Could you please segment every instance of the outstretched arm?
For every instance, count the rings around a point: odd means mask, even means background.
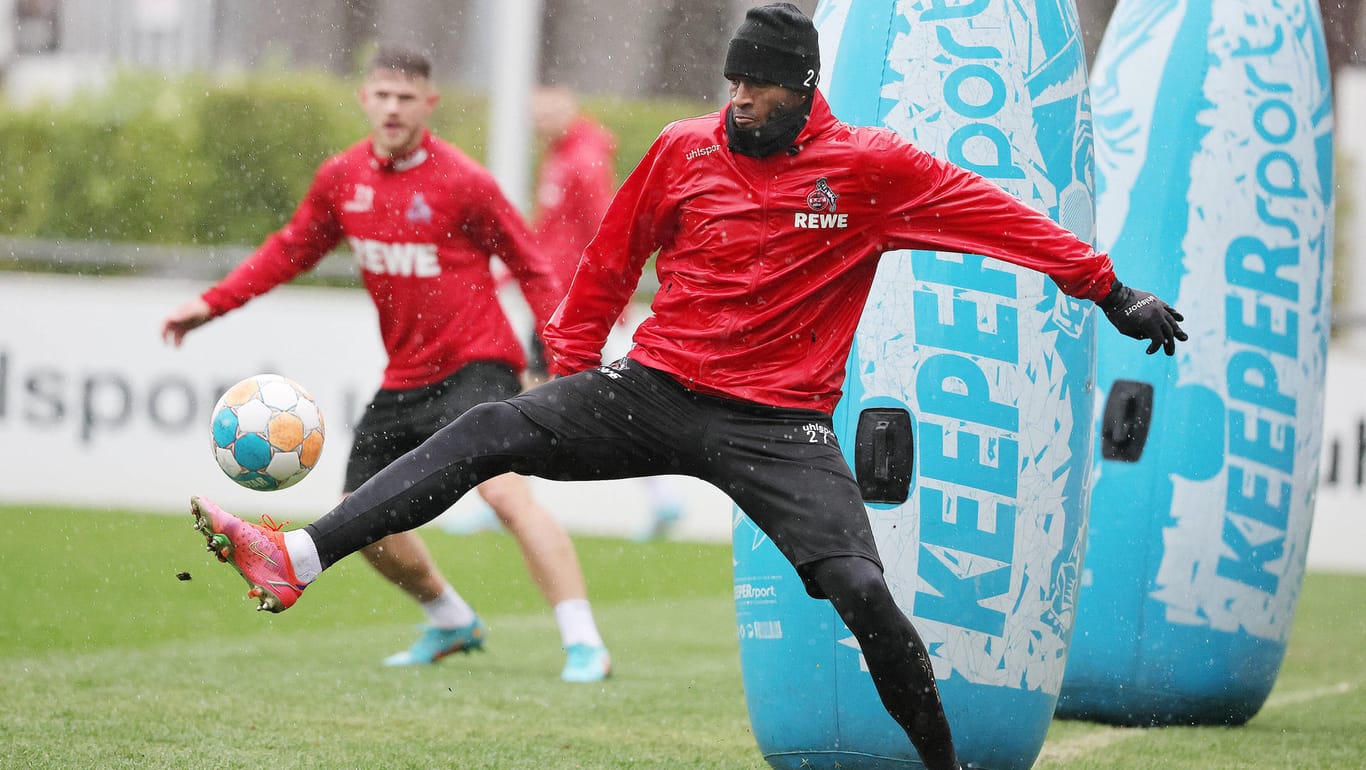
[[[169,314],[163,322],[161,333],[163,342],[169,343],[176,347],[180,346],[186,333],[207,323],[213,316],[211,308],[202,298],[196,297],[177,308]]]
[[[335,165],[328,163],[320,169],[307,193],[288,224],[268,238],[262,246],[206,292],[175,309],[164,319],[161,331],[163,341],[179,347],[188,332],[293,278],[316,265],[340,240],[342,233],[326,199],[331,182],[326,172]]]
[[[906,142],[896,142],[876,180],[903,193],[904,206],[892,220],[892,236],[898,248],[931,248],[986,255],[1046,273],[1066,294],[1094,301],[1123,335],[1149,341],[1148,355],[1160,349],[1173,356],[1176,342],[1189,338],[1179,325],[1184,316],[1154,295],[1123,285],[1117,280],[1110,258],[983,176],[931,156]]]
[[[549,371],[558,374],[569,374],[600,364],[602,348],[613,325],[621,315],[640,279],[646,260],[663,243],[668,226],[667,217],[660,214],[662,199],[668,186],[654,171],[667,139],[662,133],[614,197],[593,240],[585,250],[564,300],[543,332]]]

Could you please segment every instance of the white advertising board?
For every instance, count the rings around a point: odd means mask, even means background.
[[[1324,443],[1321,465],[1321,474],[1307,556],[1309,570],[1366,572],[1366,353],[1355,347],[1338,346],[1331,349],[1327,364],[1324,422]]]
[[[378,386],[384,362],[373,307],[363,291],[284,286],[195,331],[178,350],[160,341],[160,324],[167,313],[207,287],[199,283],[152,279],[59,277],[0,272],[0,502],[85,506],[109,509],[184,512],[191,494],[203,494],[242,516],[269,513],[279,519],[312,520],[337,504],[355,419]],[[311,475],[290,489],[262,493],[238,487],[219,471],[210,450],[209,413],[222,391],[242,377],[261,372],[283,373],[310,389],[324,414],[328,434],[321,461]],[[641,531],[649,521],[649,494],[643,481],[562,483],[534,480],[540,499],[574,532],[626,536]],[[685,509],[674,536],[722,542],[730,538],[730,502],[709,484],[677,478],[674,489]],[[459,519],[479,513],[478,496],[468,496],[435,523],[457,528]],[[530,325],[518,299],[506,301],[520,330]],[[608,354],[625,350],[627,327],[616,330]]]
[[[190,494],[203,494],[244,515],[267,513],[306,522],[330,509],[338,499],[354,419],[377,387],[384,360],[372,307],[364,294],[353,290],[283,287],[190,334],[179,350],[161,343],[159,325],[167,312],[205,288],[202,284],[170,280],[114,278],[95,279],[0,273],[0,503],[29,503],[177,513],[186,511]],[[328,434],[322,460],[314,473],[291,489],[266,494],[237,487],[220,472],[210,453],[209,412],[222,390],[243,376],[266,371],[285,373],[309,388],[325,413]],[[1366,352],[1335,346],[1328,359],[1323,468],[1308,555],[1309,569],[1366,572],[1366,387]],[[649,494],[643,481],[560,483],[536,479],[536,492],[572,532],[627,536],[639,532],[649,520]],[[716,542],[730,540],[731,504],[717,489],[691,479],[674,479],[685,510],[674,536]],[[435,523],[455,528],[480,508],[476,496],[468,496]],[[616,329],[607,354],[624,352],[630,324]],[[525,327],[525,314],[514,300],[507,302],[521,329]],[[645,309],[631,309],[637,322]]]

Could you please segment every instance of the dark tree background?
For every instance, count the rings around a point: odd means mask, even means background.
[[[1363,0],[1320,0],[1330,67],[1334,75],[1344,66],[1361,63],[1361,58],[1357,46]],[[1089,61],[1093,61],[1108,22],[1118,0],[1078,0],[1078,10]]]
[[[1330,67],[1335,74],[1344,66],[1361,62],[1357,48],[1362,0],[1325,0],[1321,5],[1324,22]]]

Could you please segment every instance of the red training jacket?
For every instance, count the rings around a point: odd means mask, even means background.
[[[797,139],[796,150],[758,159],[729,151],[722,112],[669,124],[617,193],[594,240],[586,249],[567,296],[543,334],[553,372],[564,374],[596,366],[608,331],[634,290],[648,256],[657,251],[656,270],[661,287],[652,304],[653,314],[636,331],[630,358],[667,372],[696,391],[768,405],[832,411],[840,395],[849,349],[882,252],[919,249],[981,254],[1043,271],[1068,295],[1098,301],[1110,290],[1114,277],[1111,260],[985,178],[933,157],[887,129],[849,126],[834,119],[823,96],[816,91],[809,120]]]
[[[540,326],[549,318],[564,291],[515,208],[506,199],[489,173],[459,150],[427,133],[415,153],[396,161],[375,157],[369,138],[324,161],[290,222],[202,297],[218,316],[312,268],[345,237],[357,260],[365,286],[377,308],[381,334],[389,359],[381,387],[404,390],[435,383],[472,361],[502,361],[520,371],[526,364],[523,349],[499,303],[490,269],[490,255],[496,255],[514,272]]]
[[[615,190],[614,166],[615,140],[608,130],[584,116],[573,121],[565,133],[550,143],[540,167],[536,195],[537,210],[532,229],[541,248],[553,261],[555,271],[566,288],[573,276],[580,255],[595,234]]]

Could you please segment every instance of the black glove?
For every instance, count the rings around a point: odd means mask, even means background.
[[[1161,347],[1169,357],[1174,355],[1176,340],[1185,341],[1189,338],[1177,322],[1185,320],[1181,314],[1151,293],[1132,289],[1115,280],[1109,294],[1097,304],[1119,332],[1132,338],[1152,340],[1146,352],[1151,356]]]

